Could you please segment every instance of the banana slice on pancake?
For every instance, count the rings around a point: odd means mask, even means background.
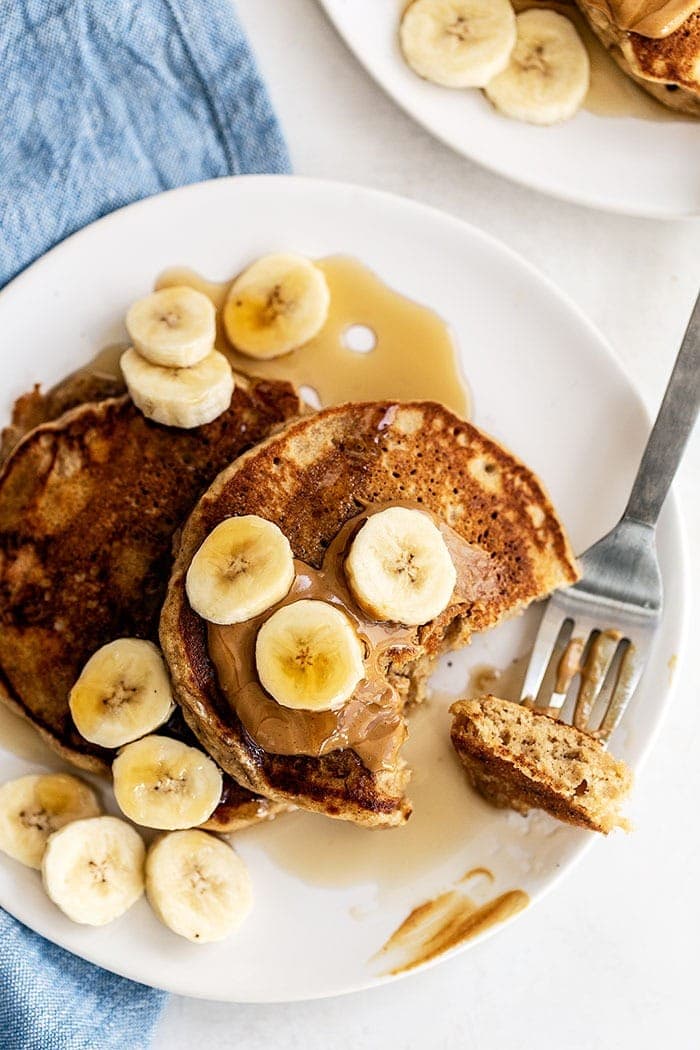
[[[210,818],[222,795],[222,773],[213,761],[202,751],[171,738],[155,734],[126,745],[112,764],[114,794],[121,811],[134,822],[145,827],[166,830],[188,829],[200,825]]]
[[[294,561],[289,541],[275,524],[255,514],[227,518],[212,530],[194,555],[186,576],[186,591],[191,606],[203,618],[216,624],[230,624],[242,622],[260,614],[286,596],[294,579]]]
[[[507,67],[486,85],[485,93],[496,108],[505,115],[537,125],[550,125],[570,119],[580,108],[587,94],[590,78],[590,64],[587,50],[571,21],[564,16],[547,9],[529,9],[517,16],[517,41]]]
[[[324,275],[307,257],[289,253],[280,253],[263,256],[246,269],[232,284],[223,312],[223,321],[228,338],[237,350],[254,358],[269,359],[282,355],[303,345],[317,335],[327,318],[331,295]]]
[[[146,863],[146,892],[151,906],[162,922],[174,932],[195,943],[206,943],[223,940],[238,927],[250,911],[252,904],[251,882],[246,865],[229,845],[212,835],[200,830],[181,830],[162,836],[149,850]]]
[[[391,507],[369,517],[355,536],[344,564],[345,573],[351,590],[359,605],[374,619],[412,625],[424,624],[439,615],[449,604],[457,579],[457,573],[443,536],[430,517],[421,511],[402,507]]]
[[[152,364],[133,348],[129,348],[121,357],[121,369],[130,395],[136,406],[146,417],[164,425],[189,429],[210,423],[229,408],[234,388],[234,379],[230,364],[224,355],[214,349],[192,367],[175,368]]]
[[[126,316],[126,326],[131,340],[138,353],[155,365],[173,368],[184,368],[194,366],[207,357],[214,347],[216,332],[216,317],[214,305],[209,298],[197,290],[184,286],[177,286],[161,289],[133,303]]]
[[[146,639],[122,638],[107,644],[95,652],[83,669],[69,696],[69,704],[74,723],[82,736],[87,740],[106,748],[116,748],[151,733],[168,720],[175,707],[167,668],[158,648]]]
[[[145,846],[138,832],[126,822],[111,816],[103,816],[73,822],[49,837],[43,859],[42,874],[45,889],[51,900],[74,922],[101,927],[124,914],[143,894],[144,882]]]
[[[436,84],[456,88],[482,87],[506,67],[516,40],[515,15],[509,0],[414,0],[406,10],[401,21],[399,35],[401,49],[408,64],[418,75]]]
[[[258,675],[264,688],[279,703],[289,708],[316,711],[336,709],[346,702],[364,676],[364,652],[362,643],[347,615],[331,604],[318,600],[302,599],[281,608],[271,615],[258,632],[255,655]]]
[[[95,793],[83,780],[68,774],[27,775],[0,785],[0,850],[22,863],[36,869],[40,869],[47,841],[52,834],[71,822],[100,815],[101,808]]]

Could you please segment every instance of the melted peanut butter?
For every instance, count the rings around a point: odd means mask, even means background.
[[[54,768],[57,761],[57,757],[54,751],[42,739],[33,724],[7,708],[4,704],[0,704],[0,748],[6,750],[20,758],[30,762]]]
[[[700,9],[700,0],[588,0],[591,4],[603,12],[620,30],[634,32],[645,37],[658,39],[666,37],[677,30],[694,12]]]
[[[446,323],[433,311],[395,292],[359,261],[348,257],[334,256],[315,262],[326,278],[330,293],[329,315],[321,332],[301,348],[271,360],[258,360],[235,351],[227,339],[220,315],[232,282],[213,283],[186,269],[172,268],[160,275],[156,282],[156,289],[177,285],[186,285],[201,291],[211,299],[217,311],[217,348],[227,355],[236,371],[268,378],[289,380],[298,386],[314,389],[323,407],[349,401],[420,398],[440,401],[465,419],[469,417],[469,395],[459,369],[456,344]],[[348,347],[349,330],[358,325],[368,329],[376,342],[370,352],[358,352]]]
[[[287,596],[279,604],[245,623],[226,626],[208,624],[208,646],[223,694],[253,740],[268,753],[321,756],[347,747],[355,751],[367,768],[374,772],[393,766],[407,732],[402,710],[404,701],[394,681],[387,679],[388,665],[408,662],[419,655],[418,628],[372,621],[360,609],[349,590],[343,569],[345,556],[355,534],[368,517],[386,507],[381,505],[368,508],[364,513],[346,523],[327,550],[321,569],[315,569],[300,561],[295,561],[295,580]],[[260,685],[255,664],[255,642],[260,625],[280,607],[308,598],[330,602],[348,615],[364,645],[366,674],[347,703],[337,710],[317,712],[290,709],[272,699]],[[489,555],[466,542],[452,528],[436,519],[457,571],[457,583],[449,607],[472,603],[498,587]],[[429,513],[418,505],[402,504]]]

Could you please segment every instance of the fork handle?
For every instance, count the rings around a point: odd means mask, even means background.
[[[624,516],[654,527],[693,428],[700,405],[700,294],[690,318],[662,403],[645,449]]]

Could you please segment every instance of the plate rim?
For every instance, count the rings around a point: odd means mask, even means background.
[[[148,208],[154,200],[208,192],[216,184],[225,184],[232,190],[239,185],[291,185],[300,192],[360,193],[391,207],[406,208],[423,214],[429,220],[460,228],[470,237],[485,244],[540,283],[550,295],[560,302],[592,338],[592,348],[616,368],[649,424],[652,420],[646,404],[625,363],[597,326],[574,300],[534,264],[498,237],[451,213],[402,195],[346,181],[291,175],[248,175],[222,177],[171,189],[124,206],[96,220],[65,238],[27,266],[0,290],[0,317],[9,293],[37,275],[67,245],[77,243],[95,227],[118,223],[122,213]],[[255,997],[219,999],[194,990],[176,980],[163,984],[143,982],[118,965],[106,965],[92,953],[88,944],[79,954],[53,933],[50,937],[32,927],[30,913],[25,917],[23,908],[0,899],[0,906],[34,932],[79,958],[147,987],[202,1000],[237,1003],[274,1003],[315,1001],[377,988],[414,975],[452,959],[504,929],[517,919],[517,914],[468,941],[411,970],[374,977],[341,989],[331,989],[308,995],[293,995],[283,998]],[[635,773],[642,769],[656,743],[671,706],[686,657],[690,610],[688,574],[681,571],[679,581],[678,630],[673,642],[678,661],[675,672],[663,693],[663,703],[634,766]],[[561,879],[575,868],[599,839],[591,832],[572,858],[539,889],[531,894],[527,911],[560,884]],[[667,502],[678,537],[678,559],[681,567],[690,564],[687,529],[675,486],[671,486]]]
[[[378,72],[365,59],[360,51],[356,50],[341,29],[335,15],[334,0],[318,0],[321,7],[331,26],[347,50],[369,77],[390,100],[415,123],[452,152],[489,172],[517,185],[565,203],[588,208],[595,211],[632,218],[641,218],[659,221],[683,221],[700,218],[700,205],[696,210],[658,209],[621,202],[616,204],[585,193],[567,192],[566,188],[556,189],[544,184],[536,176],[527,178],[513,170],[490,160],[475,156],[465,149],[461,149],[444,134],[414,112],[400,94],[382,80]]]

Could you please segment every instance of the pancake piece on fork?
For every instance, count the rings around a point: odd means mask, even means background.
[[[621,29],[612,18],[610,0],[577,0],[578,5],[601,42],[620,68],[646,91],[667,107],[691,116],[700,117],[700,8],[692,9],[692,3],[688,5],[689,14],[678,28],[664,37],[656,38]],[[659,1],[652,6],[660,10],[667,6]]]
[[[198,504],[183,529],[161,620],[160,641],[170,669],[176,698],[196,736],[216,761],[242,783],[269,798],[368,826],[383,827],[403,824],[411,812],[405,789],[409,771],[398,750],[406,730],[402,711],[407,702],[421,698],[434,659],[443,651],[466,644],[472,633],[488,629],[558,587],[576,581],[577,569],[565,532],[537,477],[502,446],[436,402],[393,403],[389,401],[338,406],[294,422],[223,470]],[[232,515],[256,515],[275,523],[288,539],[296,561],[296,577],[289,595],[303,596],[308,581],[331,561],[337,593],[354,617],[342,568],[344,553],[365,518],[380,508],[396,504],[427,512],[446,534],[457,570],[457,584],[446,609],[423,626],[400,629],[394,645],[389,637],[381,670],[382,680],[397,696],[397,747],[389,760],[370,767],[351,746],[316,753],[267,751],[244,724],[221,678],[221,649],[213,658],[212,641],[217,632],[189,606],[185,576],[200,545],[218,524]],[[285,717],[286,708],[276,704],[269,721]]]

